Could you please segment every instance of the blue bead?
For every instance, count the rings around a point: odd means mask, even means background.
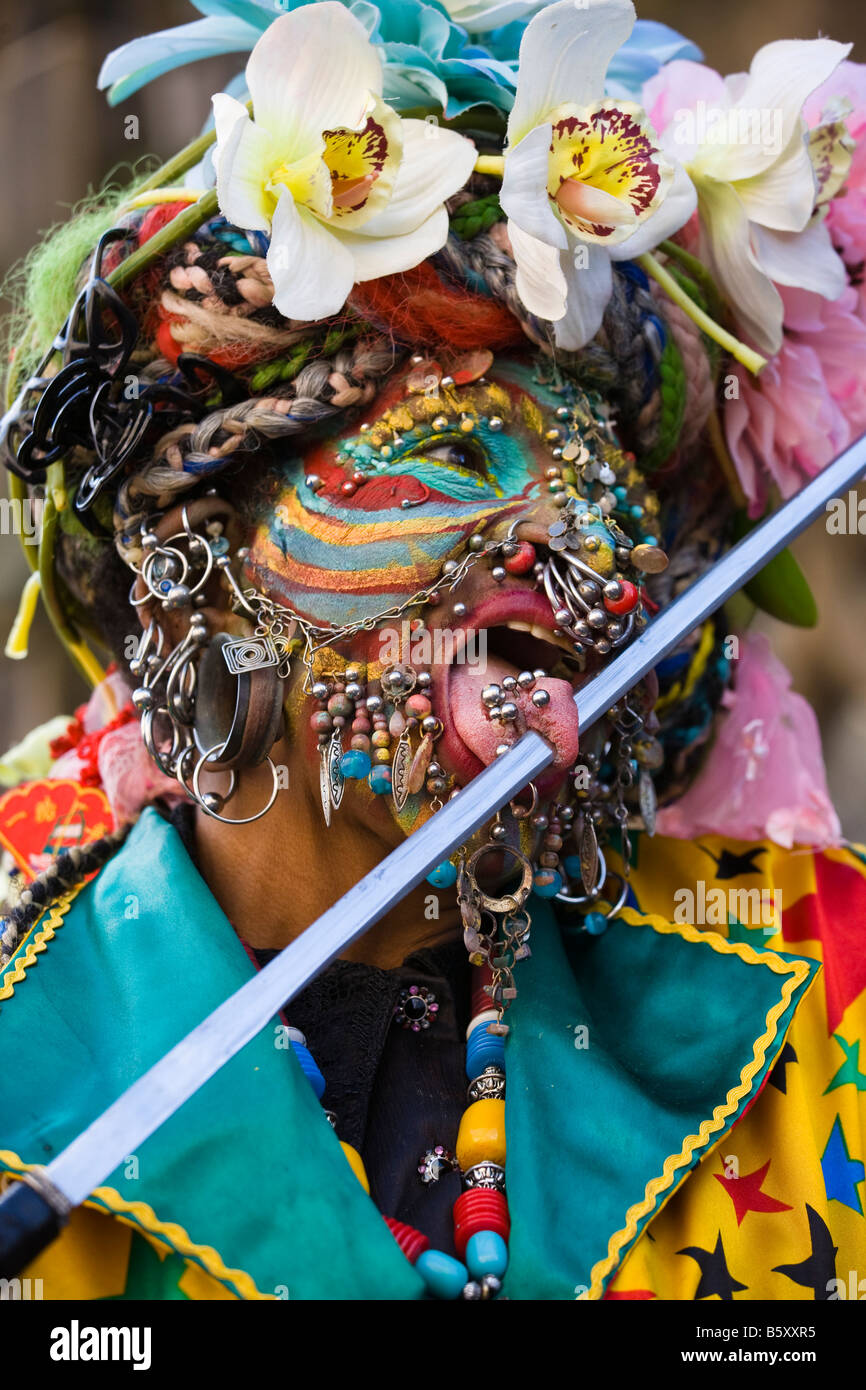
[[[579,855],[572,854],[565,857],[563,861],[564,867],[569,878],[573,880],[580,880],[581,876],[581,863]]]
[[[605,914],[598,912],[588,912],[584,918],[584,925],[587,932],[593,935],[600,935],[606,930],[609,924]]]
[[[466,1057],[466,1069],[469,1079],[473,1080],[481,1074],[487,1066],[496,1066],[504,1070],[505,1064],[505,1045],[503,1037],[487,1033],[482,1024],[471,1033],[467,1042]]]
[[[627,496],[627,488],[621,485],[613,488],[614,494],[619,501],[624,501]]]
[[[562,877],[557,871],[546,871],[543,877],[540,873],[534,876],[532,892],[537,896],[544,898],[552,898],[562,890]],[[546,881],[549,873],[550,882]]]
[[[438,1250],[428,1249],[421,1254],[415,1263],[415,1268],[425,1281],[428,1292],[437,1298],[453,1300],[459,1297],[468,1280],[467,1269],[460,1261]]]
[[[656,538],[650,535],[647,535],[642,538],[642,543],[646,545],[650,545],[655,546],[659,544]]]
[[[501,1279],[505,1274],[508,1263],[508,1250],[505,1242],[498,1233],[490,1231],[482,1231],[470,1237],[466,1245],[465,1255],[467,1268],[472,1279],[479,1280],[486,1275],[492,1275]]]
[[[292,1039],[291,1045],[304,1073],[311,1085],[318,1099],[321,1099],[324,1092],[326,1083],[324,1078],[308,1049],[302,1044]]]
[[[352,779],[363,779],[370,774],[372,764],[370,757],[365,751],[358,749],[350,749],[343,753],[340,766],[344,777]]]
[[[638,518],[643,515],[644,507],[639,504],[635,504],[629,507],[630,514],[635,518]]]
[[[369,784],[373,792],[380,795],[390,793],[392,789],[392,777],[390,767],[379,764],[374,766],[369,776]]]
[[[450,887],[455,884],[457,877],[456,867],[447,859],[433,869],[427,876],[427,882],[434,886],[445,888]]]

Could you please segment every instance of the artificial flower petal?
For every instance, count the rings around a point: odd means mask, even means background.
[[[554,331],[556,344],[565,350],[578,350],[592,340],[600,329],[605,310],[612,294],[612,272],[610,256],[605,247],[587,243],[576,246],[572,255],[563,254],[560,261],[567,288],[566,314],[555,323]]]
[[[449,227],[447,209],[440,205],[424,222],[402,235],[376,236],[365,235],[367,226],[354,231],[345,231],[336,226],[331,231],[331,236],[352,255],[355,281],[362,282],[411,269],[440,250],[447,240]]]
[[[404,119],[401,123],[403,155],[394,183],[392,195],[387,205],[357,230],[370,237],[402,237],[428,220],[437,207],[463,187],[473,169],[477,155],[473,143],[458,133],[433,123]]]
[[[526,234],[559,249],[566,249],[568,244],[567,233],[552,208],[547,192],[552,126],[548,121],[538,126],[508,151],[500,193],[500,203],[510,220]]]
[[[633,104],[602,101],[580,109],[568,102],[554,112],[547,189],[568,229],[583,240],[602,240],[609,245],[625,240],[639,223],[663,201],[673,176],[672,167],[658,149],[641,108]],[[578,199],[577,183],[593,188],[625,205],[625,210],[608,215],[594,219],[569,211],[569,202],[576,208]]]
[[[266,263],[274,286],[274,305],[287,319],[311,321],[332,316],[343,307],[356,278],[352,255],[334,234],[312,213],[297,204],[286,189],[280,196],[274,213],[271,242]]]
[[[510,144],[515,145],[535,126],[549,118],[550,112],[565,102],[588,106],[603,92],[605,74],[613,56],[629,36],[635,21],[634,7],[630,0],[587,0],[578,5],[572,0],[561,0],[546,7],[530,21],[521,41],[518,86],[508,126]]]
[[[366,119],[369,96],[382,94],[382,65],[361,24],[340,4],[326,0],[277,17],[258,41],[247,64],[246,74],[256,122],[279,140],[283,159],[289,164],[308,153],[327,129],[358,129]]]
[[[730,184],[707,178],[700,181],[698,193],[705,256],[728,302],[760,351],[771,356],[778,351],[782,338],[782,303],[778,293],[759,265],[752,250],[749,220],[735,190]]]
[[[848,279],[843,261],[834,249],[829,231],[822,220],[817,219],[800,233],[779,232],[755,226],[752,231],[752,244],[761,268],[768,277],[776,283],[814,292],[830,300],[836,300],[847,287]]]
[[[800,122],[787,148],[771,167],[754,177],[738,181],[736,185],[737,193],[751,221],[780,231],[795,232],[805,227],[813,213],[816,194],[816,180],[806,141],[805,127]]]
[[[568,254],[523,230],[517,223],[510,221],[507,226],[516,265],[515,287],[520,300],[529,312],[544,320],[555,321],[562,318],[566,309],[567,285],[561,262]]]
[[[636,258],[652,250],[683,227],[693,215],[697,206],[697,190],[682,165],[676,163],[673,167],[673,180],[662,204],[633,231],[626,241],[608,248],[612,260],[617,261]]]
[[[358,130],[337,129],[324,132],[325,148],[323,159],[331,180],[332,215],[342,228],[356,227],[374,217],[389,205],[403,154],[403,121],[379,97],[370,96],[365,124]]]
[[[248,230],[269,231],[274,202],[265,187],[274,152],[272,141],[266,132],[251,121],[245,106],[226,94],[218,93],[212,99],[217,139],[215,164],[218,198],[221,211],[235,225]]]
[[[774,137],[770,140],[730,141],[724,145],[707,147],[707,161],[701,168],[719,178],[737,180],[751,177],[770,167],[788,147],[799,125],[803,106],[810,93],[823,83],[850,51],[851,46],[826,39],[811,40],[782,40],[765,45],[755,54],[748,75],[737,75],[726,82],[731,103],[748,113],[770,114],[774,122]]]

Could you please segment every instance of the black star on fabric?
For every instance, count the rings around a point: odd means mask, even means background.
[[[827,1301],[830,1296],[829,1284],[836,1278],[835,1259],[838,1249],[833,1243],[830,1231],[819,1214],[807,1203],[806,1208],[810,1228],[811,1254],[798,1264],[774,1267],[774,1271],[784,1274],[796,1284],[813,1289],[815,1301]]]
[[[761,868],[753,862],[756,857],[767,852],[766,847],[761,846],[750,850],[742,854],[738,854],[726,849],[722,850],[718,857],[705,847],[697,846],[713,860],[717,865],[715,877],[719,880],[732,879],[742,875],[762,873]]]
[[[786,1065],[798,1062],[797,1054],[790,1042],[786,1042],[768,1078],[768,1083],[776,1087],[782,1094],[786,1094]]]
[[[748,1286],[734,1279],[727,1267],[720,1230],[713,1252],[696,1246],[684,1248],[676,1253],[688,1256],[696,1261],[701,1271],[701,1276],[695,1296],[696,1300],[717,1296],[724,1301],[732,1301],[733,1292],[745,1290]]]

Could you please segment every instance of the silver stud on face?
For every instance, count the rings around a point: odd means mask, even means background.
[[[592,608],[587,615],[586,620],[591,628],[601,629],[607,626],[607,615],[604,609],[598,608]]]
[[[442,567],[442,574],[446,576],[453,574],[458,567],[457,562],[453,558],[445,561]]]
[[[524,691],[530,691],[535,683],[535,678],[531,671],[521,671],[517,678],[517,684],[520,689]]]
[[[477,552],[483,550],[485,544],[484,537],[481,535],[476,533],[469,538],[468,545],[470,551]]]
[[[487,685],[482,689],[481,696],[482,703],[489,708],[498,704],[501,697],[501,689],[498,684],[492,683]]]
[[[550,702],[550,694],[544,689],[538,689],[532,692],[531,699],[533,704],[538,708],[545,708]]]
[[[456,602],[453,606],[452,612],[455,617],[460,618],[466,617],[467,609],[466,603],[461,602]]]
[[[502,430],[504,421],[500,417],[496,416],[490,416],[488,423],[488,428],[493,432],[498,432]]]
[[[533,676],[536,681],[542,679],[546,677],[548,673],[544,669],[540,668],[535,668],[533,672]]]
[[[512,692],[517,688],[517,683],[516,678],[509,675],[503,678],[501,683],[503,691]]]
[[[514,722],[517,720],[519,713],[517,705],[510,701],[506,701],[501,705],[500,713],[502,720],[508,723]]]
[[[493,567],[491,574],[495,583],[502,583],[506,578],[507,571],[503,567],[498,565]]]

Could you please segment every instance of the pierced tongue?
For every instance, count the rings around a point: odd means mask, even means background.
[[[502,677],[516,674],[516,669],[504,660],[488,654],[486,669],[482,675],[475,668],[464,665],[451,667],[449,690],[451,710],[459,737],[485,766],[494,760],[497,746],[508,739],[503,725],[489,719],[481,701],[481,691],[488,683],[501,683]],[[553,767],[565,769],[574,764],[578,751],[578,716],[571,685],[567,680],[545,677],[536,682],[534,690],[545,689],[550,697],[549,704],[540,708],[532,703],[531,694],[518,689],[508,695],[521,711],[521,724],[539,731],[557,751]]]

